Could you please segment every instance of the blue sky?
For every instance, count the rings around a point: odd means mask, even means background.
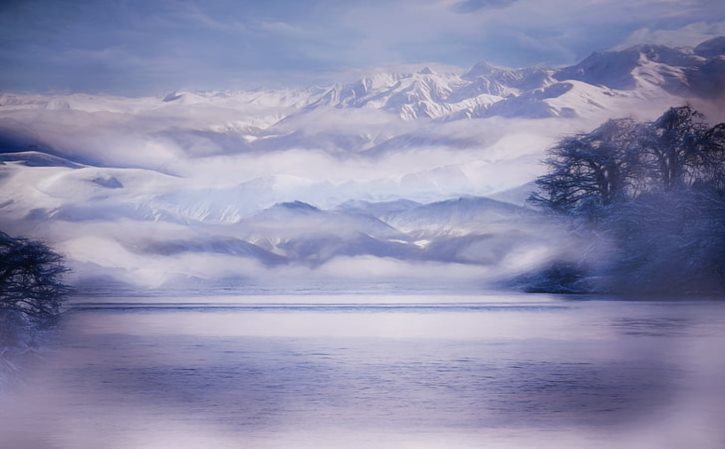
[[[127,0],[105,1],[75,0],[2,0],[0,10],[0,89],[16,91],[87,91],[130,95],[167,92],[178,88],[215,89],[311,84],[377,66],[414,63],[440,63],[467,67],[481,60],[510,67],[536,64],[557,65],[572,63],[594,51],[643,42],[689,45],[725,32],[725,2],[718,0],[372,0],[315,0],[215,1]]]

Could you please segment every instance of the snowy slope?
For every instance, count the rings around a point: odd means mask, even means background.
[[[697,74],[702,70],[712,72],[710,67],[725,56],[724,38],[720,37],[702,43],[694,48],[674,48],[658,45],[641,45],[617,51],[594,53],[579,64],[556,71],[554,77],[560,80],[578,80],[594,85],[600,85],[619,90],[651,90],[658,88],[671,94],[683,96],[700,94],[700,89],[696,82]],[[725,77],[721,72],[720,77]]]

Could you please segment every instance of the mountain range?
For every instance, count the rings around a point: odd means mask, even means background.
[[[481,62],[462,72],[431,65],[408,70],[379,70],[352,82],[304,89],[205,92],[177,91],[158,97],[129,98],[87,94],[0,94],[0,226],[2,231],[45,239],[69,257],[77,285],[129,285],[138,288],[163,288],[190,283],[220,282],[224,285],[298,283],[340,277],[358,279],[405,278],[416,284],[431,279],[456,285],[514,274],[567,251],[576,251],[576,239],[561,240],[564,231],[523,205],[547,147],[563,135],[588,129],[608,118],[631,115],[646,119],[660,114],[664,108],[690,100],[718,106],[725,91],[725,38],[719,37],[689,49],[647,45],[593,54],[572,67],[508,69]]]

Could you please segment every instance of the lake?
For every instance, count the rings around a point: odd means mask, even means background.
[[[501,295],[373,295],[233,296],[181,298],[75,298],[57,330],[47,337],[48,343],[23,366],[23,379],[0,393],[0,447],[17,449],[158,448],[672,448],[722,449],[725,439],[725,301],[630,301],[505,294]]]

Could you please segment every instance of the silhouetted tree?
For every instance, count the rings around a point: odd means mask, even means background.
[[[538,178],[536,182],[539,190],[531,196],[529,201],[561,213],[571,213],[594,207],[609,205],[618,200],[636,195],[640,188],[639,183],[642,166],[640,159],[639,140],[642,126],[629,118],[609,121],[590,133],[564,138],[551,149],[545,162],[550,172]]]
[[[43,243],[22,238],[14,238],[0,231],[0,312],[19,314],[31,320],[45,322],[58,318],[62,301],[69,292],[69,287],[62,282],[62,275],[68,271],[63,262],[63,258]]]
[[[660,185],[666,192],[676,188],[690,185],[696,181],[701,162],[701,157],[706,147],[707,142],[708,126],[703,115],[689,106],[671,108],[656,120],[645,127],[645,132],[640,139],[645,157],[653,182]]]
[[[600,253],[593,256],[581,255],[579,260],[554,262],[527,279],[533,279],[541,290],[573,291],[587,285],[599,290],[634,292],[704,293],[725,291],[725,123],[710,127],[701,114],[688,106],[670,108],[654,122],[640,123],[629,120],[611,120],[592,132],[563,139],[551,149],[545,162],[550,170],[536,181],[539,190],[530,197],[531,202],[569,218],[572,229],[589,230],[593,239],[602,241]],[[555,268],[563,266],[577,268],[564,271]],[[587,267],[598,266],[587,273]]]
[[[654,122],[639,123],[629,119],[610,120],[592,132],[564,138],[551,148],[545,163],[550,170],[536,180],[538,191],[532,194],[529,202],[560,213],[570,214],[632,200],[644,193],[694,187],[714,189],[725,196],[725,123],[709,127],[700,113],[688,106],[670,108]]]
[[[721,196],[725,197],[725,123],[720,123],[707,131],[702,139],[703,143],[701,151],[696,155],[697,179],[696,183],[710,187]]]

